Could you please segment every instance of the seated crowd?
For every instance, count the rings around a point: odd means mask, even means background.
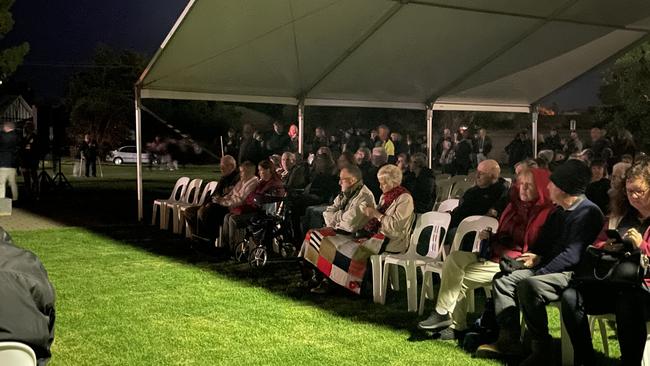
[[[575,364],[594,365],[594,356],[587,315],[609,313],[616,315],[623,365],[639,365],[642,357],[646,336],[645,320],[650,316],[649,281],[630,288],[615,287],[599,288],[584,286],[574,279],[574,271],[584,264],[588,246],[600,248],[614,245],[605,234],[608,229],[615,230],[644,254],[650,254],[650,160],[643,158],[634,163],[622,162],[614,165],[610,180],[606,162],[596,159],[591,161],[574,157],[562,162],[554,162],[552,173],[545,162],[527,159],[515,165],[515,178],[510,186],[502,177],[499,164],[493,159],[483,159],[477,164],[475,184],[463,194],[458,206],[452,212],[447,236],[449,243],[462,220],[475,214],[496,217],[500,223],[496,232],[482,231],[476,234],[489,245],[489,256],[480,258],[463,239],[460,250],[452,252],[444,259],[439,289],[433,313],[417,327],[440,334],[438,339],[462,339],[467,332],[468,292],[490,285],[494,307],[485,309],[496,319],[493,339],[475,349],[477,357],[501,358],[518,357],[526,365],[548,364],[552,355],[546,308],[550,302],[560,302],[563,318],[575,350]],[[262,159],[256,167],[250,160],[240,161],[239,167],[231,155],[221,159],[222,177],[212,197],[202,206],[186,213],[193,232],[208,239],[224,251],[234,252],[234,246],[241,241],[242,228],[259,212],[268,196],[282,196],[290,204],[295,246],[302,260],[303,281],[315,293],[325,293],[335,284],[359,295],[372,286],[367,269],[371,255],[383,253],[402,253],[407,250],[416,215],[432,211],[436,200],[435,177],[423,153],[395,156],[392,163],[386,150],[395,150],[388,137],[383,146],[359,147],[354,154],[344,153],[335,158],[328,146],[319,146],[311,162],[305,161],[296,153],[278,151],[276,158]],[[521,335],[520,313],[527,333]],[[380,127],[381,139],[386,138],[386,127]]]

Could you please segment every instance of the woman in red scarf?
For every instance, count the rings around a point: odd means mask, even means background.
[[[301,250],[301,254],[306,262],[310,263],[320,271],[326,278],[311,292],[320,293],[326,292],[330,280],[358,294],[365,274],[368,260],[371,255],[383,252],[400,253],[406,249],[414,217],[414,207],[413,200],[409,192],[401,186],[402,174],[400,169],[396,165],[388,164],[379,169],[377,175],[382,193],[378,208],[370,207],[363,207],[362,211],[369,219],[368,223],[354,236],[339,234],[332,228],[327,228],[312,230],[307,234]]]
[[[477,253],[460,251],[452,252],[444,262],[440,288],[435,309],[430,317],[418,324],[418,328],[441,332],[441,339],[453,339],[456,332],[460,332],[466,329],[466,293],[490,283],[494,275],[500,271],[499,262],[502,255],[515,258],[528,251],[535,242],[541,228],[553,208],[547,187],[549,180],[550,172],[542,169],[533,168],[523,171],[518,175],[516,183],[511,192],[510,202],[500,217],[498,231],[491,238],[491,260],[479,261]],[[479,234],[484,239],[490,236],[485,231]]]

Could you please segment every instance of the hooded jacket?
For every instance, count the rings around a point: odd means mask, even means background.
[[[518,184],[514,184],[510,192],[510,201],[501,215],[499,221],[499,228],[491,243],[492,253],[492,261],[499,262],[501,255],[506,254],[513,259],[528,251],[538,238],[541,228],[554,208],[547,187],[549,182],[550,172],[543,169],[532,168],[532,172],[538,196],[537,200],[533,202],[525,202],[520,200]]]
[[[55,297],[54,289],[50,282],[46,271],[39,259],[33,253],[14,246],[9,236],[0,227],[0,300],[0,341],[13,341],[25,343],[33,349],[37,357],[39,366],[45,365],[51,356],[50,348],[54,338],[54,331],[55,311],[54,307]]]

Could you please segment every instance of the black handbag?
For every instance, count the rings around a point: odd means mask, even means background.
[[[577,285],[617,286],[618,287],[637,287],[641,286],[646,273],[647,264],[648,258],[640,252],[638,248],[631,248],[627,245],[614,245],[613,249],[598,248],[593,246],[588,247],[573,278]]]

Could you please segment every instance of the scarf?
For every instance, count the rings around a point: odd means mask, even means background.
[[[389,206],[401,195],[408,192],[405,188],[401,186],[397,186],[389,191],[382,195],[383,203],[378,207],[378,211],[384,215]],[[371,233],[375,234],[379,232],[380,222],[377,218],[373,218],[365,225],[363,229]]]
[[[363,181],[359,181],[353,185],[347,192],[341,191],[343,192],[339,193],[338,197],[340,201],[339,209],[344,210],[347,206],[349,201],[353,198],[359,193],[363,186]]]

